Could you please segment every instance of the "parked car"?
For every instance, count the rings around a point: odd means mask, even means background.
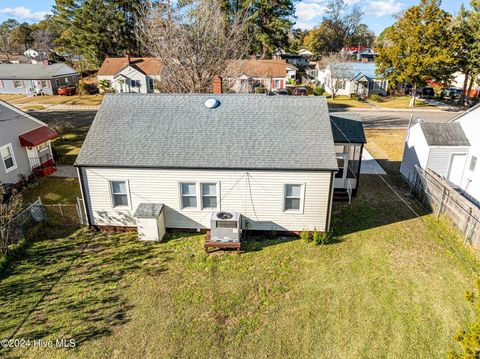
[[[444,89],[441,93],[441,94],[444,98],[455,99],[459,98],[461,96],[462,90],[457,88],[447,88],[449,89]]]
[[[275,91],[276,96],[277,95],[281,95],[286,96],[284,95],[289,95],[289,93],[287,89],[279,89]]]
[[[418,91],[418,95],[422,98],[433,98],[435,95],[434,89],[431,87],[424,87]]]
[[[293,93],[294,96],[308,96],[308,92],[307,88],[303,87],[296,87]]]
[[[60,86],[58,89],[58,94],[63,96],[67,96],[76,95],[77,90],[75,86]]]

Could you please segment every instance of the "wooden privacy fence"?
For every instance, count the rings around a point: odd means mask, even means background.
[[[480,247],[480,208],[465,197],[438,174],[429,169],[424,170],[416,166],[415,174],[411,186],[411,194],[415,197],[427,207],[433,211],[437,217],[443,215],[449,219],[457,226],[464,236],[466,242],[476,247]]]

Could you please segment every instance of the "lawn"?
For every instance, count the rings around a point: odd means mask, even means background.
[[[369,129],[365,129],[367,140],[366,148],[369,152],[379,163],[388,174],[399,174],[400,166],[403,155],[404,145],[407,132],[406,129],[391,129],[385,130]]]
[[[456,346],[452,338],[474,315],[463,293],[473,286],[474,275],[470,266],[479,267],[473,257],[455,237],[455,231],[427,215],[421,220],[414,216],[377,176],[363,176],[359,193],[353,205],[336,205],[334,212],[335,243],[319,247],[291,238],[256,240],[249,238],[240,257],[231,252],[218,252],[209,256],[203,253],[202,235],[172,235],[163,243],[138,242],[134,234],[105,235],[79,230],[70,234],[52,227],[27,250],[26,259],[15,263],[0,281],[0,339],[9,337],[39,339],[75,338],[76,349],[35,348],[17,349],[2,353],[17,357],[80,358],[140,357],[163,358],[360,358],[439,358]]]
[[[409,105],[411,97],[409,96],[396,96],[392,97],[389,96],[385,97],[381,97],[381,102],[370,101],[374,104],[379,107],[393,108],[400,109],[410,109]],[[434,108],[434,106],[427,103],[421,99],[415,99],[415,107],[430,107]]]
[[[71,165],[74,163],[89,129],[89,126],[84,126],[82,127],[76,127],[71,130],[67,133],[62,136],[64,138],[57,138],[51,142],[52,146],[55,150],[57,154],[57,162],[60,164]]]
[[[352,108],[350,107],[359,108],[368,108],[370,107],[367,103],[356,100],[353,99],[347,96],[340,96],[333,99],[331,97],[326,99],[328,100],[327,101],[329,108]]]
[[[38,185],[31,184],[28,189],[22,191],[24,203],[31,203],[35,201],[40,197],[44,204],[76,204],[77,197],[81,197],[79,183],[77,178],[67,178],[47,177],[38,179]]]
[[[13,105],[18,106],[25,109],[30,109],[47,108],[53,105],[63,104],[68,105],[80,105],[95,106],[100,105],[103,99],[103,95],[89,95],[61,96],[57,95],[49,96],[41,96],[31,97],[23,95],[8,95],[4,94],[0,95],[0,99],[8,102]],[[36,106],[36,108],[32,108],[32,106]]]

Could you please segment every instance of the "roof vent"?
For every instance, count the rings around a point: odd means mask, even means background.
[[[217,100],[213,98],[212,98],[205,100],[205,106],[210,109],[212,109],[218,107],[220,104],[221,103]]]

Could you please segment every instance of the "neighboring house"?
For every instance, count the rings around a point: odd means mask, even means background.
[[[50,140],[58,136],[57,132],[49,128],[46,124],[6,103],[0,100],[0,162],[0,183],[7,184],[14,184],[18,182],[23,178],[27,178],[34,173],[38,175],[49,175],[55,171],[55,165],[50,144]]]
[[[376,65],[372,62],[342,62],[326,66],[324,79],[325,79],[324,87],[327,92],[331,94],[349,96],[352,94],[356,94],[360,96],[367,96],[374,94],[387,95],[388,85],[388,80],[384,79],[380,76],[376,74]]]
[[[410,128],[406,141],[403,158],[400,171],[403,177],[412,183],[415,175],[415,166],[425,169],[429,168],[446,179],[453,187],[457,188],[467,197],[478,204],[480,204],[480,152],[480,107],[476,107],[450,123],[418,123]]]
[[[76,86],[79,79],[79,74],[72,68],[65,64],[60,63],[50,64],[0,64],[0,93],[5,94],[34,94],[57,95],[59,86]]]
[[[306,50],[302,51],[302,53],[296,54],[294,54],[288,53],[281,49],[278,49],[274,55],[274,59],[279,60],[285,60],[287,63],[292,65],[302,70],[308,67],[310,63],[310,56]]]
[[[161,78],[162,65],[158,59],[149,57],[131,58],[128,54],[126,57],[118,58],[106,58],[103,63],[97,74],[98,81],[107,80],[111,88],[118,93],[124,92],[129,93],[148,93],[157,92],[158,84]]]
[[[242,93],[249,93],[254,92],[255,88],[262,87],[269,91],[285,89],[288,82],[287,73],[287,64],[285,60],[265,60],[247,59],[245,60],[233,60],[229,61],[223,75],[223,78],[227,87],[231,92]],[[289,71],[293,71],[292,66]]]
[[[97,228],[136,227],[138,214],[145,206],[163,210],[166,229],[205,230],[210,227],[210,218],[213,211],[236,211],[242,215],[242,229],[276,231],[329,230],[331,221],[332,203],[335,191],[344,193],[355,188],[359,177],[361,153],[365,138],[362,124],[357,117],[336,115],[330,120],[326,99],[322,97],[265,96],[251,94],[152,94],[140,96],[131,94],[107,94],[94,120],[76,161],[89,224]]]
[[[287,79],[287,83],[291,80],[296,80],[297,78],[297,76],[298,68],[293,65],[289,64],[287,64],[286,67],[287,73],[286,77]]]

